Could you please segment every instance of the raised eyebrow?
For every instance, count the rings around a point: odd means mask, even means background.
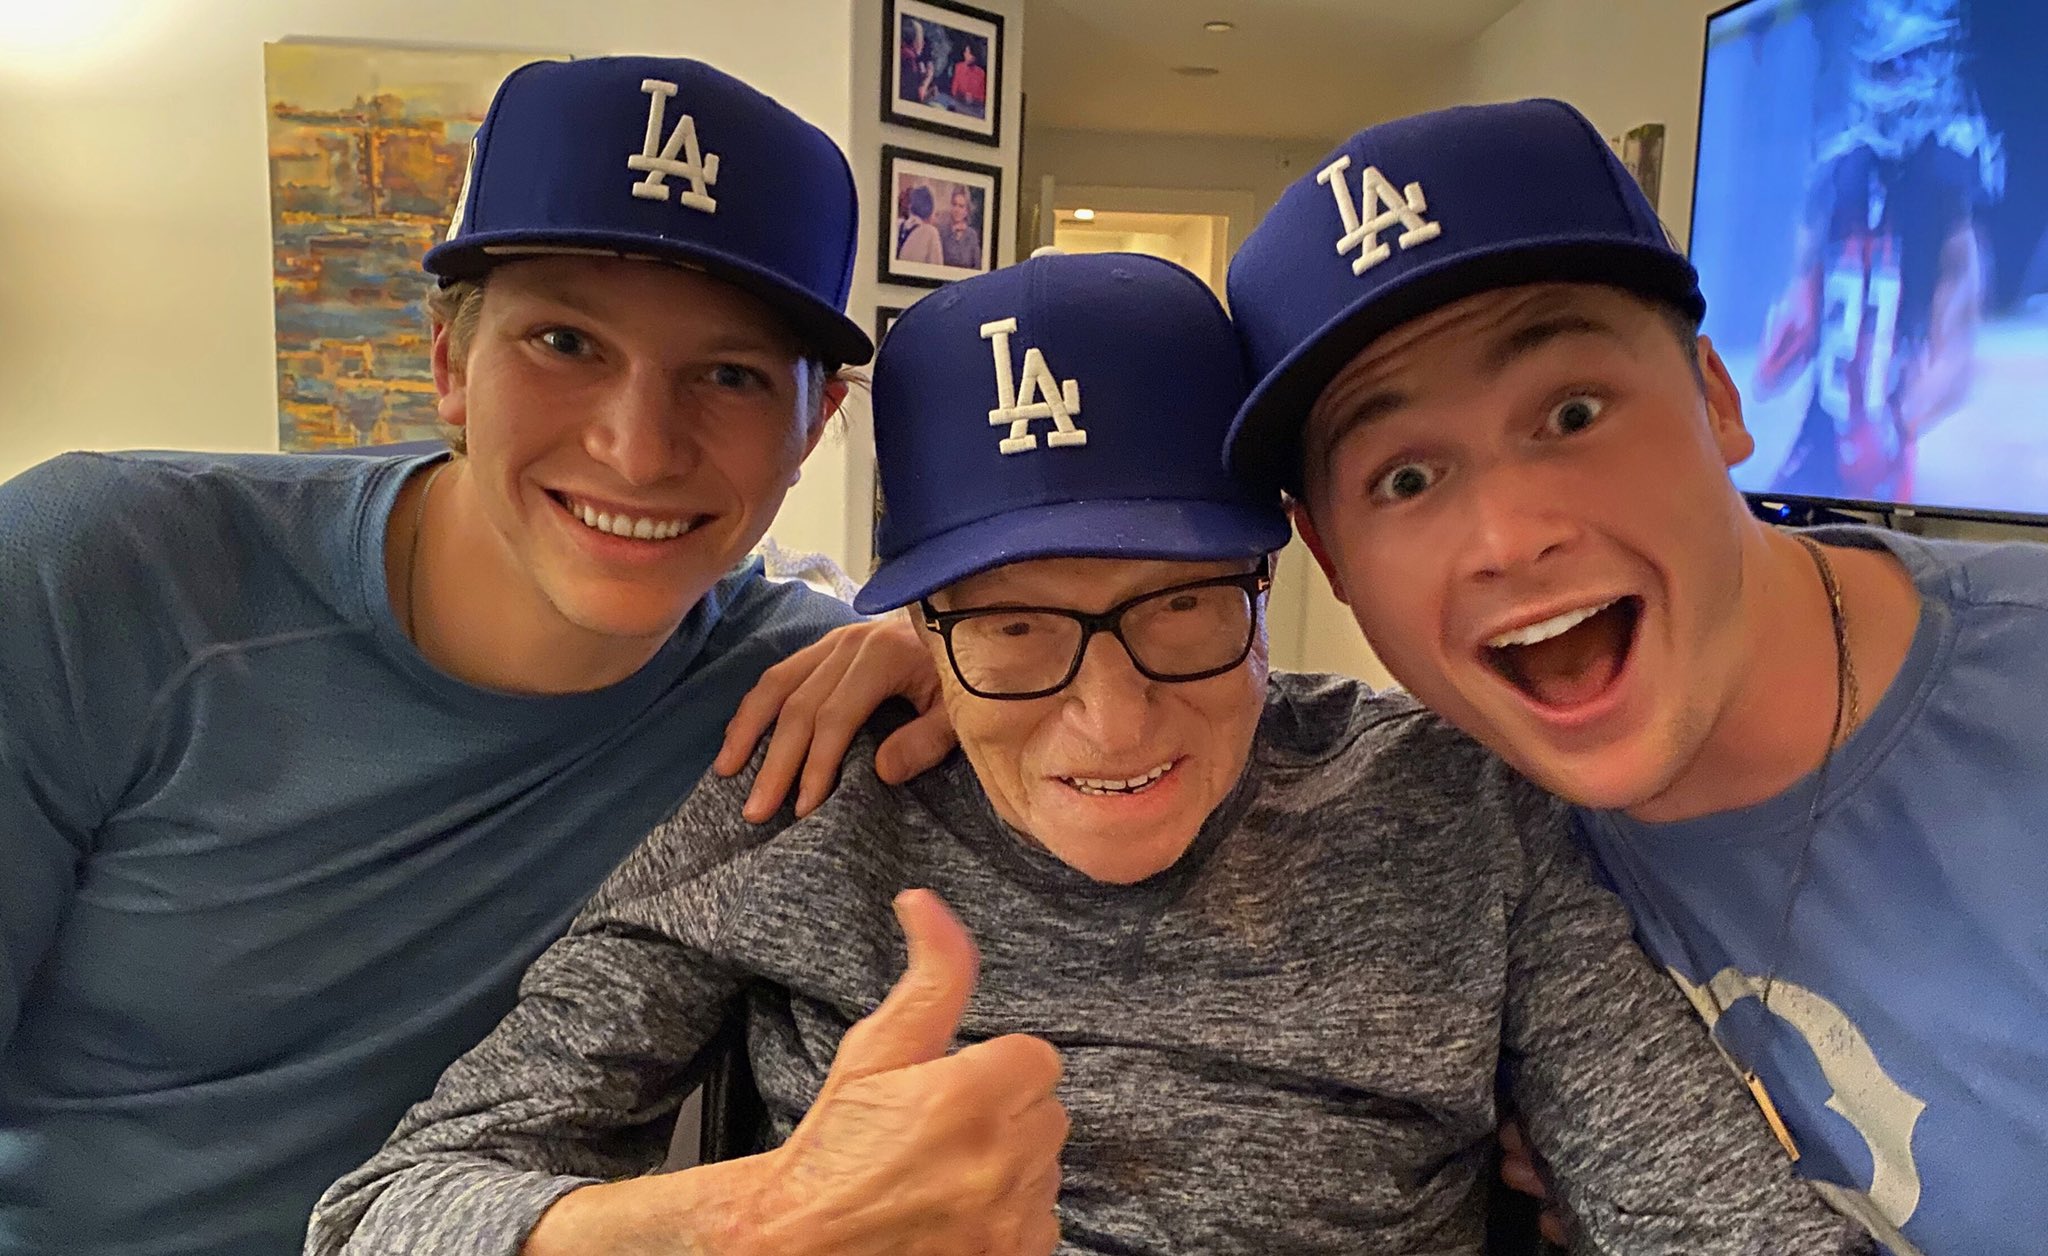
[[[1326,433],[1319,437],[1319,448],[1316,455],[1325,479],[1334,471],[1332,463],[1337,450],[1352,433],[1382,421],[1412,403],[1410,396],[1397,390],[1389,389],[1368,395],[1362,403],[1347,410]]]
[[[1619,331],[1610,324],[1584,313],[1564,312],[1543,317],[1515,329],[1493,345],[1482,364],[1482,370],[1489,377],[1498,376],[1516,362],[1563,338],[1578,336],[1600,337],[1625,347],[1627,343]]]
[[[1481,366],[1487,376],[1497,376],[1515,362],[1564,337],[1582,335],[1604,337],[1625,348],[1628,343],[1616,327],[1592,316],[1577,312],[1563,312],[1544,316],[1509,333],[1492,347]],[[1380,422],[1412,403],[1412,398],[1397,390],[1389,389],[1368,395],[1363,402],[1349,409],[1320,440],[1315,454],[1325,478],[1333,472],[1332,462],[1339,447],[1353,432]]]

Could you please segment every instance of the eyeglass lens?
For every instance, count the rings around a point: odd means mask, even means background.
[[[1231,665],[1246,651],[1253,625],[1252,600],[1244,588],[1227,585],[1163,591],[1129,605],[1118,620],[1119,633],[1140,669],[1160,679],[1191,677]],[[1078,620],[1056,612],[1028,610],[993,610],[955,621],[950,637],[952,659],[962,681],[971,689],[988,694],[1023,694],[1058,687],[1075,670],[1085,630]]]

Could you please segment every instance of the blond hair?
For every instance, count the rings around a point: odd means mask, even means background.
[[[444,287],[437,285],[429,289],[425,302],[431,330],[447,327],[449,368],[453,370],[466,361],[480,321],[485,283],[481,280],[459,280]],[[441,436],[456,455],[466,454],[466,431],[462,427],[441,423]]]

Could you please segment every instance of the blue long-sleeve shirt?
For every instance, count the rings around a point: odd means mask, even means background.
[[[418,656],[391,615],[383,561],[386,521],[413,459],[70,455],[0,485],[0,960],[0,1253],[269,1254],[297,1251],[311,1205],[325,1186],[378,1147],[405,1109],[512,1005],[518,977],[619,860],[688,793],[707,765],[736,703],[765,667],[853,616],[839,603],[741,568],[721,582],[642,671],[600,692],[540,697],[490,692],[450,679]]]

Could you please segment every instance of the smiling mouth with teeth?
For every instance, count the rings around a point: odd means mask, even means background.
[[[1629,596],[1574,610],[1488,639],[1483,654],[1491,668],[1538,704],[1554,708],[1568,708],[1588,702],[1605,692],[1621,673],[1631,653],[1642,610],[1641,598]]]
[[[1168,762],[1138,776],[1124,779],[1063,776],[1057,779],[1081,793],[1096,796],[1127,796],[1144,792],[1170,772],[1175,767],[1175,762]]]
[[[662,541],[676,538],[692,530],[698,521],[694,518],[663,518],[606,512],[560,493],[550,493],[553,498],[572,516],[593,530],[621,538],[648,541]]]

